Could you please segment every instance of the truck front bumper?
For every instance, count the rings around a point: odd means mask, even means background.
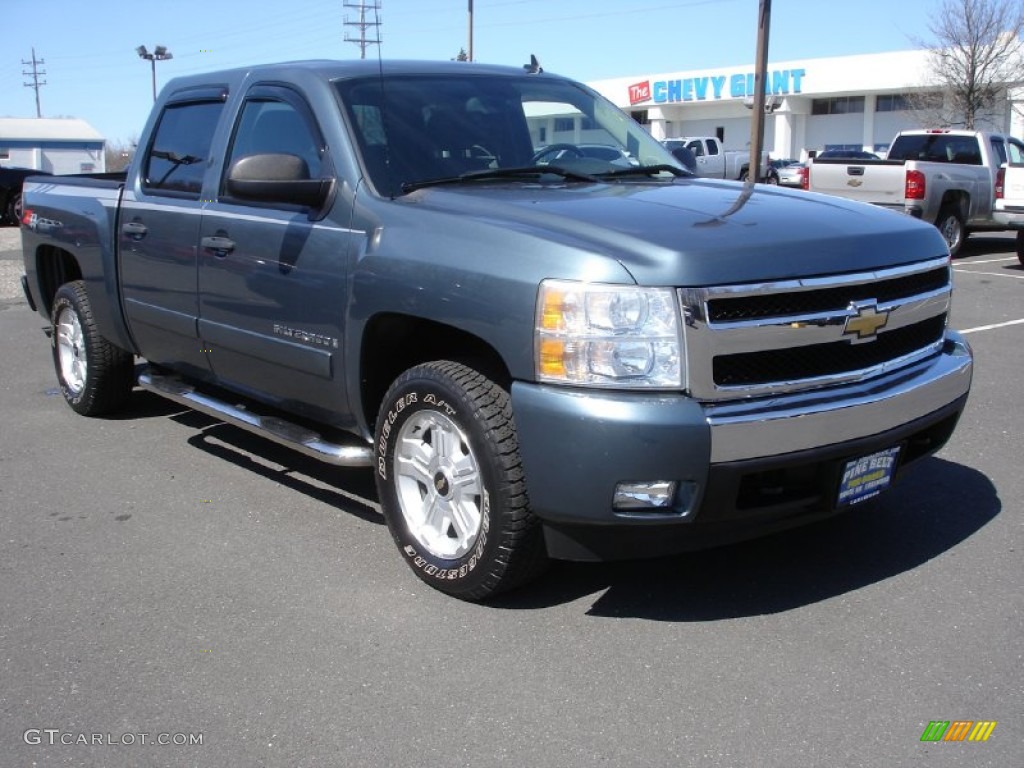
[[[544,523],[549,555],[560,559],[593,560],[654,556],[746,539],[826,517],[836,511],[840,478],[846,461],[900,445],[894,480],[914,462],[935,452],[948,440],[965,405],[973,370],[971,350],[960,335],[950,332],[939,355],[914,365],[859,384],[806,393],[711,405],[677,394],[628,393],[570,389],[516,382],[511,391],[531,506]],[[677,490],[671,506],[641,511],[616,509],[612,503],[619,483],[671,481]]]

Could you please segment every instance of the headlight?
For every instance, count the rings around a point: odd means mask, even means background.
[[[540,286],[535,329],[535,367],[539,381],[610,387],[676,388],[682,387],[683,375],[679,316],[673,289],[579,283],[546,279]]]

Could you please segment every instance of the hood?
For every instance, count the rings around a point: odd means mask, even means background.
[[[946,253],[945,242],[934,227],[899,213],[837,198],[768,186],[695,179],[678,179],[672,182],[622,182],[586,185],[573,184],[487,185],[483,183],[424,189],[398,199],[403,202],[526,233],[542,239],[546,235],[571,240],[585,248],[614,257],[641,284],[693,287],[809,277],[890,267],[938,257]]]

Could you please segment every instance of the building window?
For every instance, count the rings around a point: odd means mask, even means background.
[[[574,118],[555,118],[554,123],[554,132],[570,132],[574,130]]]
[[[912,107],[907,97],[901,94],[884,94],[876,96],[876,112],[910,111]]]
[[[902,94],[885,94],[876,96],[876,112],[912,111],[920,109],[940,109],[942,105],[942,93],[930,92],[928,93]]]
[[[641,125],[645,125],[649,124],[648,110],[638,110],[634,111],[631,111],[630,114],[634,121]]]
[[[812,115],[864,113],[864,96],[844,96],[821,99],[814,99],[812,102]]]

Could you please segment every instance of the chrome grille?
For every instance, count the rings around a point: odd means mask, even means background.
[[[950,305],[951,273],[948,261],[944,258],[904,267],[830,277],[772,283],[680,290],[679,296],[685,322],[688,388],[698,399],[719,400],[798,391],[865,379],[935,354],[941,346]]]

